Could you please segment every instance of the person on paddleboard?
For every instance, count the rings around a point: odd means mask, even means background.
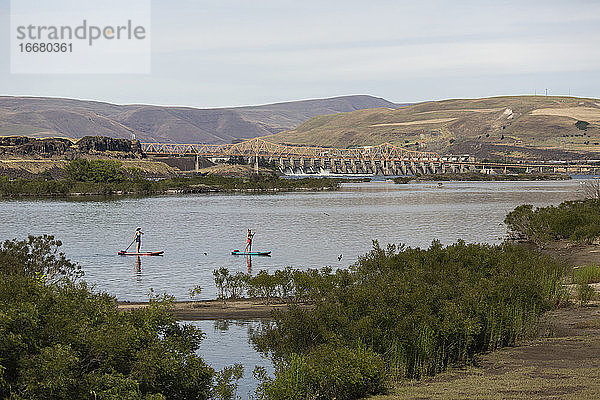
[[[134,236],[134,240],[136,243],[137,254],[138,253],[140,253],[141,241],[142,235],[145,234],[141,231],[141,227],[137,227]]]
[[[248,229],[247,238],[247,245],[245,249],[245,251],[246,253],[251,252],[252,248],[253,235],[254,237],[255,233],[254,231],[254,233],[250,230],[252,229]]]

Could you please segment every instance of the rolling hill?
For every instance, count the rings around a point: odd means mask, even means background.
[[[130,138],[132,132],[141,141],[176,143],[211,143],[218,144],[267,135],[294,128],[312,117],[319,115],[353,111],[366,108],[383,107],[395,108],[399,106],[384,99],[363,95],[288,102],[257,106],[205,109],[186,107],[171,107],[147,105],[121,105],[92,101],[57,98],[0,96],[0,136],[19,135],[38,137],[57,136],[71,138],[80,138],[86,136],[106,136],[116,138]]]
[[[507,158],[568,159],[574,157],[600,158],[600,99],[545,96],[510,96],[476,99],[459,99],[420,103],[396,109],[382,108],[360,110],[348,113],[318,116],[307,121],[294,129],[266,137],[270,141],[281,143],[343,147],[373,145],[388,142],[414,150],[419,149],[448,154],[470,154],[481,158],[500,159]]]

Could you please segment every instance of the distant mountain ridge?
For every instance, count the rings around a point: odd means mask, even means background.
[[[321,99],[294,101],[255,106],[206,109],[149,105],[119,105],[102,102],[61,98],[0,96],[0,135],[23,135],[37,137],[55,136],[73,138],[88,136],[104,136],[116,138],[130,138],[133,132],[140,141],[175,143],[201,143],[220,144],[273,134],[293,128],[315,116],[347,112],[370,108],[396,108],[402,105],[364,94]]]

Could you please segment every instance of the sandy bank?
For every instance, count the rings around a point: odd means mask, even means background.
[[[173,314],[179,319],[184,320],[204,320],[227,319],[251,319],[270,318],[273,310],[284,310],[288,307],[286,303],[278,302],[273,302],[267,305],[263,300],[243,299],[242,300],[228,301],[224,304],[221,300],[213,300],[174,302]],[[148,302],[119,302],[119,310],[126,311],[146,307]],[[304,304],[300,307],[310,307]]]

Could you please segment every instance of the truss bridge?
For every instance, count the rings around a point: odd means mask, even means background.
[[[196,169],[198,169],[198,157],[203,157],[217,161],[225,161],[231,158],[237,158],[256,166],[261,163],[276,167],[284,174],[313,174],[325,172],[344,174],[387,175],[407,175],[469,172],[474,171],[488,173],[555,173],[600,175],[600,160],[542,161],[513,160],[509,162],[477,160],[467,155],[440,155],[434,152],[426,152],[410,150],[387,143],[374,146],[364,146],[352,148],[339,148],[304,146],[294,146],[273,143],[260,138],[255,138],[238,143],[218,145],[210,144],[185,144],[141,143],[143,151],[149,155],[158,157],[165,156],[196,156]]]
[[[147,154],[155,156],[168,155],[185,155],[215,159],[222,159],[236,157],[254,165],[260,162],[278,167],[283,174],[308,174],[324,172],[351,174],[399,175],[408,175],[451,172],[463,172],[468,169],[468,165],[462,165],[457,161],[468,161],[468,157],[451,157],[455,162],[436,153],[409,150],[387,143],[374,146],[364,146],[353,148],[338,148],[303,146],[294,146],[272,143],[260,138],[254,138],[240,143],[219,145],[205,144],[176,144],[142,143],[142,150]]]

